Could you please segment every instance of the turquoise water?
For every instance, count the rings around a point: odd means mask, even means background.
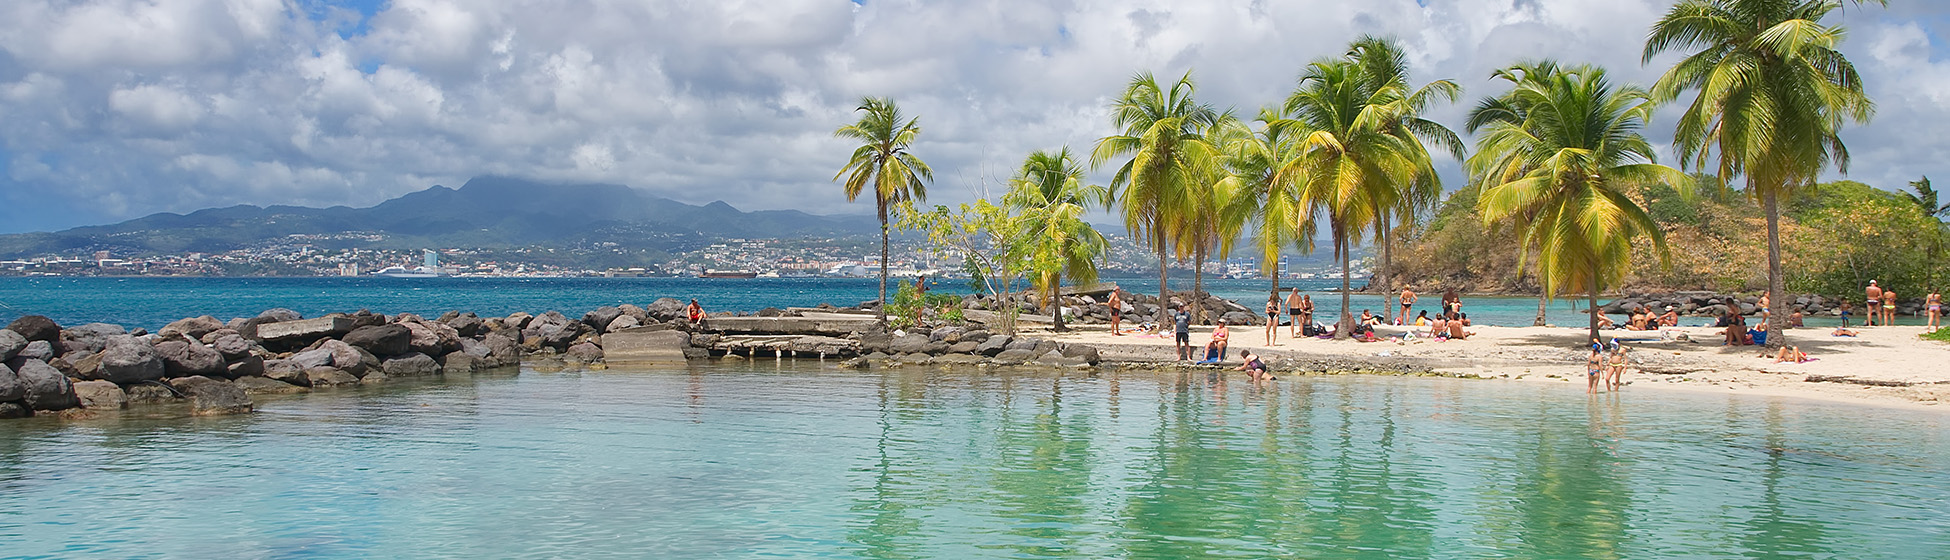
[[[0,423],[0,557],[324,558],[439,557],[823,558],[1950,558],[1950,427],[1942,414],[1764,399],[1634,390],[1590,399],[1578,387],[1441,379],[1349,377],[1286,379],[1265,388],[1193,374],[1002,374],[929,370],[869,372],[765,361],[677,370],[485,377],[261,400],[257,414],[223,418],[119,417],[73,422],[42,418]]]
[[[208,314],[221,319],[253,316],[267,308],[286,307],[309,316],[366,309],[388,314],[408,312],[432,316],[451,310],[473,311],[486,316],[557,310],[578,315],[596,307],[626,303],[646,304],[658,297],[695,298],[709,310],[753,312],[767,307],[814,306],[823,302],[844,306],[872,300],[878,295],[876,279],[539,278],[535,279],[487,278],[27,278],[0,278],[0,325],[26,314],[46,315],[65,325],[104,322],[154,330],[177,319]],[[1465,310],[1475,323],[1529,327],[1535,315],[1536,298],[1465,297]],[[1267,281],[1210,280],[1206,290],[1260,310],[1270,285]],[[1299,284],[1315,296],[1318,316],[1329,323],[1339,308],[1338,281],[1314,280]],[[1558,325],[1582,325],[1586,320],[1570,300],[1549,306],[1549,320]],[[1353,295],[1351,308],[1383,313],[1380,296]],[[1156,293],[1156,279],[1119,279],[1120,286],[1143,293]],[[966,293],[965,283],[949,280],[936,283],[937,292]],[[1173,289],[1190,289],[1192,282],[1173,280]],[[1432,310],[1440,296],[1432,293],[1424,300]],[[1686,324],[1705,324],[1705,319],[1685,318]]]

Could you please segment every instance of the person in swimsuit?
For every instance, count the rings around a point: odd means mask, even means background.
[[[1941,295],[1937,292],[1933,291],[1926,296],[1925,307],[1927,319],[1926,327],[1932,330],[1940,329],[1939,318],[1941,314]]]
[[[1604,364],[1601,354],[1603,346],[1595,337],[1592,341],[1590,354],[1587,359],[1587,394],[1596,394]]]
[[[1302,315],[1301,322],[1303,322],[1302,333],[1304,334],[1306,328],[1313,326],[1313,319],[1315,311],[1315,305],[1310,295],[1302,296],[1300,309]],[[1296,287],[1295,292],[1299,291]]]
[[[1880,317],[1882,302],[1883,291],[1877,284],[1876,280],[1871,280],[1865,291],[1867,303],[1867,309],[1863,326],[1875,326]]]
[[[1174,307],[1172,318],[1174,322],[1174,329],[1177,352],[1181,361],[1189,361],[1192,357],[1192,349],[1189,334],[1191,318],[1189,313],[1182,307]]]
[[[697,300],[691,299],[686,309],[687,318],[693,326],[702,326],[706,316],[705,312]]]
[[[1404,288],[1400,296],[1400,303],[1401,311],[1399,324],[1408,324],[1411,308],[1418,300],[1417,295],[1412,289]]]
[[[1896,311],[1897,294],[1892,289],[1884,291],[1882,298],[1883,325],[1888,326],[1893,325],[1895,317]]]
[[[1605,384],[1608,391],[1616,391],[1620,388],[1622,375],[1628,365],[1627,350],[1622,344],[1614,348],[1610,356],[1607,370]]]
[[[1119,328],[1121,321],[1121,308],[1123,304],[1121,298],[1121,289],[1113,289],[1108,296],[1106,303],[1109,312],[1110,320],[1110,329],[1113,336],[1123,336]]]
[[[1765,320],[1771,316],[1771,299],[1769,293],[1763,292],[1758,301],[1758,306],[1762,319]]]
[[[1290,293],[1286,299],[1286,305],[1290,321],[1291,330],[1290,335],[1297,338],[1301,335],[1303,327],[1303,311],[1302,306],[1303,298],[1298,287],[1291,289]]]
[[[1427,310],[1421,310],[1413,322],[1413,326],[1427,326],[1431,320],[1428,314]]]
[[[1249,351],[1242,351],[1243,364],[1235,369],[1235,371],[1243,371],[1248,373],[1250,379],[1255,382],[1265,381],[1274,379],[1268,373],[1266,365],[1263,362],[1257,355]]]
[[[1840,303],[1839,312],[1842,322],[1842,327],[1847,327],[1849,324],[1849,320],[1852,314],[1852,302],[1845,300]]]
[[[1266,333],[1267,346],[1272,346],[1277,345],[1277,330],[1281,307],[1281,302],[1277,293],[1269,294],[1269,298],[1266,303],[1265,310],[1267,318]]]
[[[1216,351],[1216,356],[1218,361],[1224,361],[1229,344],[1229,331],[1225,319],[1220,319],[1213,331],[1211,336],[1211,340],[1208,344],[1208,351]]]
[[[1776,356],[1774,363],[1804,363],[1812,360],[1806,353],[1801,351],[1795,346],[1787,346],[1782,348]]]
[[[1677,327],[1678,317],[1674,306],[1668,305],[1665,309],[1665,313],[1658,318],[1658,324],[1667,327]]]
[[[1372,314],[1370,310],[1364,309],[1360,318],[1360,323],[1364,325],[1371,326],[1379,325],[1381,321],[1378,317]]]

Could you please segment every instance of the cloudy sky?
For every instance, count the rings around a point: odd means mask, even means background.
[[[1305,62],[1337,52],[1365,32],[1401,38],[1416,63],[1417,79],[1456,78],[1471,99],[1496,92],[1488,70],[1528,56],[1602,64],[1623,80],[1649,83],[1670,59],[1641,67],[1638,54],[1647,27],[1671,0],[912,1],[908,0],[9,0],[0,4],[0,232],[47,230],[232,204],[369,205],[435,184],[457,186],[475,174],[504,174],[553,181],[623,183],[693,204],[723,199],[741,208],[857,213],[830,180],[850,149],[831,135],[863,95],[892,96],[925,127],[915,150],[937,169],[934,202],[965,201],[1032,150],[1067,145],[1082,150],[1110,131],[1103,107],[1134,72],[1193,73],[1205,101],[1246,112],[1284,98]],[[1849,8],[1839,20],[1852,31],[1844,49],[1865,75],[1880,112],[1873,123],[1844,134],[1856,157],[1850,177],[1891,189],[1926,173],[1950,177],[1950,63],[1942,30],[1950,29],[1950,1],[1892,0],[1892,8]],[[1457,124],[1467,102],[1435,111],[1438,120]],[[1670,141],[1670,114],[1648,132],[1655,142]],[[1446,183],[1461,183],[1450,163]]]

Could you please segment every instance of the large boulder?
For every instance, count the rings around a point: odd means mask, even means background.
[[[27,315],[17,319],[7,326],[6,329],[15,332],[29,341],[45,341],[51,344],[60,341],[61,327],[48,317],[36,315]]]
[[[227,380],[216,379],[200,376],[191,376],[168,380],[169,385],[190,399],[193,415],[222,415],[248,413],[252,410],[253,404],[249,396],[235,384]]]
[[[1035,358],[1036,357],[1031,350],[1025,349],[1010,349],[1000,352],[992,358],[996,363],[1004,365],[1019,365]]]
[[[994,357],[1006,350],[1012,341],[1012,337],[1005,335],[994,335],[982,341],[975,349],[974,353],[989,357]]]
[[[322,338],[345,334],[354,327],[352,319],[342,315],[333,315],[321,318],[260,324],[256,326],[256,337],[260,340],[277,343],[286,346],[301,346]]]
[[[110,338],[100,355],[101,359],[98,374],[94,379],[103,380],[126,386],[132,383],[161,379],[165,374],[165,364],[152,345],[128,334]]]
[[[167,337],[179,335],[194,339],[199,339],[204,335],[211,332],[227,328],[227,325],[211,316],[207,315],[198,317],[182,319],[168,324],[156,333],[160,336]]]
[[[357,385],[361,379],[337,368],[326,366],[308,369],[303,372],[306,381],[306,385],[312,387],[331,387]]]
[[[632,304],[625,303],[617,306],[622,315],[634,318],[638,324],[645,324],[651,320],[650,316],[644,309]]]
[[[1257,316],[1249,312],[1241,311],[1233,311],[1224,313],[1220,319],[1232,326],[1246,326],[1259,325],[1261,322]]]
[[[604,337],[603,359],[612,366],[628,363],[683,363],[687,361],[686,351],[691,349],[689,334],[682,331],[670,330],[650,330],[646,326],[610,334]]]
[[[302,320],[303,316],[297,312],[286,308],[272,308],[259,313],[256,318],[265,320],[264,323],[296,321]]]
[[[603,349],[593,344],[587,343],[581,343],[570,347],[564,354],[564,360],[584,364],[589,364],[603,361],[604,353]]]
[[[688,305],[684,302],[673,298],[664,297],[656,300],[644,308],[646,313],[652,318],[661,322],[668,322],[686,318],[685,309]]]
[[[641,326],[641,320],[634,316],[625,314],[620,316],[609,322],[607,328],[602,332],[616,332],[635,327]]]
[[[61,338],[62,354],[78,352],[99,352],[104,349],[108,340],[113,337],[126,334],[126,330],[119,325],[100,323],[91,323],[63,330]]]
[[[165,375],[171,377],[183,377],[203,375],[214,375],[225,372],[225,362],[221,354],[197,341],[178,338],[173,338],[155,344],[155,351],[163,359],[165,366]]]
[[[36,359],[17,357],[5,364],[14,371],[25,391],[21,402],[31,409],[42,411],[55,411],[78,407],[79,403],[70,380],[57,369],[43,361]]]
[[[287,359],[265,360],[262,376],[268,378],[290,384],[302,386],[309,386],[309,381],[306,373],[307,369],[296,362]]]
[[[416,352],[406,354],[387,359],[382,362],[381,372],[391,377],[402,377],[435,375],[441,373],[441,366],[437,360],[424,354]]]
[[[484,337],[481,343],[489,350],[482,367],[497,367],[518,364],[520,360],[520,347],[512,338],[495,333],[490,333]]]
[[[413,321],[396,323],[409,329],[411,336],[409,343],[411,351],[431,355],[441,355],[459,348],[459,332],[443,323]]]
[[[477,336],[483,332],[485,322],[474,313],[468,312],[459,315],[443,323],[455,330],[461,338],[469,338]]]
[[[463,351],[456,351],[441,357],[439,361],[442,375],[451,375],[470,374],[479,369],[486,369],[481,363],[482,359],[468,354]]]
[[[893,339],[889,346],[890,352],[895,355],[917,353],[927,353],[932,343],[929,335],[916,333],[900,336]]]
[[[624,314],[619,307],[604,306],[588,312],[582,317],[582,322],[596,332],[606,332],[610,323]]]
[[[0,402],[9,402],[22,400],[25,396],[26,388],[12,368],[7,366],[4,362],[0,362]]]
[[[540,345],[555,348],[559,350],[565,349],[586,333],[590,332],[587,326],[579,322],[574,322],[559,325],[553,324],[546,324],[539,328]]]
[[[1099,350],[1092,346],[1080,344],[1070,344],[1062,346],[1061,355],[1068,358],[1079,359],[1090,365],[1096,365],[1100,363],[1101,359]]]
[[[15,402],[0,402],[0,419],[27,418],[33,415],[32,409],[21,403]]]
[[[321,350],[330,351],[332,358],[330,364],[356,376],[361,376],[366,373],[367,367],[362,353],[357,348],[339,340],[325,340],[320,346]]]
[[[236,379],[234,383],[247,394],[287,394],[305,392],[307,388],[264,377],[247,376]]]
[[[10,360],[26,347],[28,340],[22,335],[9,329],[0,329],[0,361]]]
[[[53,344],[47,341],[41,340],[35,340],[29,342],[24,348],[17,353],[16,357],[23,357],[45,361],[52,360],[55,355]]]
[[[360,327],[351,331],[342,338],[344,343],[365,349],[378,356],[389,356],[403,354],[410,350],[413,338],[413,331],[409,328],[396,323],[387,325]]]
[[[224,330],[212,334],[216,335],[210,343],[213,349],[223,355],[226,359],[235,360],[251,354],[252,346],[251,342],[235,331]]]
[[[297,353],[290,356],[289,360],[297,364],[300,369],[308,369],[318,367],[332,366],[336,361],[332,351],[321,347]]]
[[[126,408],[128,403],[128,397],[125,391],[113,383],[97,380],[73,382],[73,389],[82,408],[93,409],[115,409]]]
[[[262,376],[265,372],[265,361],[261,356],[251,355],[230,363],[226,367],[226,376],[233,379],[250,376]]]

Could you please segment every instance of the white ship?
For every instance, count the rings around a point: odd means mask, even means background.
[[[401,266],[391,266],[382,269],[374,273],[375,276],[399,278],[433,278],[445,275],[436,269],[429,269],[426,267],[418,267],[411,270]]]

